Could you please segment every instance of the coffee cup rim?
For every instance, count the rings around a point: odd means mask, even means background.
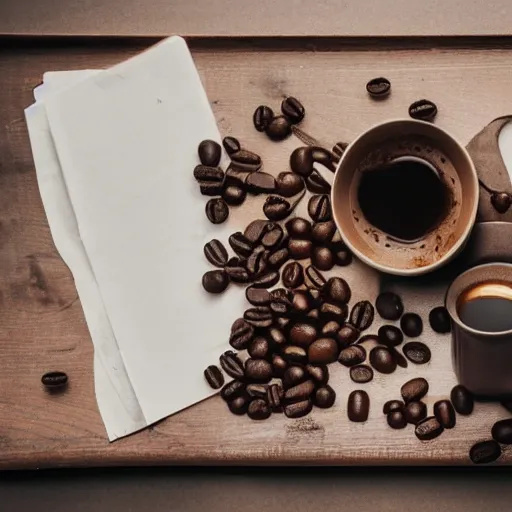
[[[414,119],[404,118],[393,118],[373,125],[369,128],[361,133],[348,145],[339,161],[335,171],[333,183],[331,190],[330,196],[333,212],[333,218],[342,238],[347,246],[358,258],[369,266],[375,269],[388,274],[408,277],[409,276],[420,276],[434,271],[444,265],[456,255],[467,242],[476,220],[479,200],[479,189],[478,176],[473,162],[466,148],[455,138],[448,132],[442,128],[429,122]],[[471,175],[476,192],[475,200],[471,210],[470,218],[461,235],[457,241],[440,259],[433,263],[423,267],[403,269],[391,267],[376,262],[357,249],[347,236],[337,216],[335,206],[336,200],[335,198],[336,182],[339,178],[339,174],[340,169],[352,148],[364,137],[370,132],[378,128],[398,123],[403,123],[428,126],[454,142],[462,152],[469,164]]]

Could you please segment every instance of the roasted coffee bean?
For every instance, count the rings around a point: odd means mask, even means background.
[[[347,367],[351,367],[360,364],[364,362],[366,358],[366,350],[361,346],[357,345],[353,345],[348,347],[341,350],[338,360],[341,364]]]
[[[350,324],[347,323],[341,327],[336,336],[336,338],[340,346],[344,348],[347,347],[353,343],[356,342],[360,335],[360,331]]]
[[[292,132],[291,128],[291,124],[286,117],[282,116],[275,116],[268,125],[265,130],[265,132],[270,139],[274,141],[281,141],[285,139],[290,136]]]
[[[313,170],[313,171],[306,179],[306,186],[309,191],[315,194],[329,194],[331,191],[331,185],[317,170]]]
[[[233,381],[225,385],[222,389],[220,393],[221,397],[226,401],[230,401],[237,397],[242,396],[245,392],[245,388],[246,388],[245,384],[237,380],[233,380]]]
[[[273,268],[279,269],[290,257],[289,253],[288,248],[284,247],[286,248],[279,249],[269,255],[268,260],[268,265]]]
[[[311,254],[312,246],[312,242],[309,240],[302,240],[291,238],[288,243],[288,250],[291,257],[296,260],[300,260],[309,258]]]
[[[388,347],[382,346],[377,346],[370,351],[370,355],[369,357],[370,363],[374,369],[381,373],[386,374],[393,373],[396,369],[397,364],[396,361]]]
[[[313,402],[315,406],[325,409],[333,406],[335,402],[336,398],[336,394],[333,388],[328,385],[324,385],[324,386],[317,388],[314,392],[312,396]]]
[[[291,363],[298,363],[303,364],[307,362],[307,354],[306,350],[302,347],[297,346],[293,345],[287,345],[282,351],[282,355],[285,359]]]
[[[437,419],[442,426],[446,429],[450,429],[456,426],[456,415],[453,406],[449,400],[440,400],[435,403],[433,409],[434,414]]]
[[[322,165],[328,168],[331,172],[335,171],[336,167],[334,164],[332,151],[331,152],[324,148],[319,146],[311,146],[312,155],[313,161]]]
[[[357,365],[350,368],[350,376],[351,380],[357,383],[365,383],[369,382],[373,379],[374,373],[371,367],[367,365],[361,364],[363,365]]]
[[[267,395],[268,384],[256,384],[252,383],[254,384],[248,384],[246,387],[246,392],[249,397],[254,398],[261,398],[265,399]]]
[[[255,359],[249,358],[245,363],[245,377],[249,380],[254,382],[263,383],[269,382],[271,380],[273,372],[273,367],[267,360],[263,359]]]
[[[396,361],[398,366],[402,368],[407,368],[408,364],[407,360],[398,350],[394,348],[390,348],[390,350],[393,356]]]
[[[315,223],[312,227],[311,232],[311,239],[316,243],[323,245],[329,244],[332,240],[336,231],[336,227],[334,221],[328,221],[324,222]]]
[[[290,167],[292,171],[305,178],[306,178],[312,173],[314,169],[313,165],[314,163],[312,151],[311,147],[306,146],[295,149],[290,156]]]
[[[283,114],[291,123],[295,124],[300,123],[303,119],[305,115],[305,110],[303,106],[299,100],[293,97],[287,97],[282,101],[281,106],[281,110]]]
[[[229,342],[230,345],[237,350],[243,350],[247,348],[253,339],[254,335],[254,327],[245,320],[243,318],[239,318],[232,324]]]
[[[462,385],[456,385],[452,390],[450,395],[451,401],[455,409],[459,414],[464,415],[469,415],[473,412],[474,404],[474,398],[472,393],[466,388]]]
[[[274,271],[264,274],[253,282],[253,287],[258,288],[267,289],[275,285],[279,282],[280,276],[279,272]]]
[[[429,322],[431,327],[435,332],[440,333],[447,333],[451,331],[451,320],[447,310],[444,306],[439,306],[431,310],[429,314]]]
[[[223,139],[222,143],[224,148],[229,155],[233,154],[241,149],[240,143],[237,138],[230,136],[228,136]]]
[[[296,419],[304,416],[310,413],[313,407],[313,403],[311,399],[306,400],[289,404],[284,407],[284,413],[286,417]]]
[[[216,167],[219,164],[221,156],[221,147],[216,141],[210,140],[204,140],[199,144],[198,151],[198,155],[200,160],[203,165]]]
[[[339,331],[341,327],[340,323],[338,321],[334,320],[329,320],[331,321],[326,322],[323,327],[322,326],[321,332],[324,337],[335,337]]]
[[[42,377],[41,381],[44,386],[48,388],[62,388],[67,385],[68,381],[68,377],[66,373],[61,371],[53,371],[45,373]]]
[[[275,221],[279,221],[284,219],[290,215],[294,208],[290,202],[281,196],[272,195],[267,197],[263,206],[263,211],[266,217],[270,220]],[[292,203],[296,206],[297,202]]]
[[[201,194],[205,196],[213,197],[221,195],[223,193],[224,185],[222,182],[210,182],[202,181],[199,182]]]
[[[328,364],[337,360],[339,353],[338,345],[334,339],[330,338],[319,338],[310,345],[308,349],[308,359],[310,363],[317,364]]]
[[[276,182],[274,177],[270,174],[260,171],[255,171],[257,172],[252,172],[247,175],[245,182],[248,192],[255,194],[264,193],[270,193],[275,192],[276,188]]]
[[[311,257],[311,261],[314,266],[320,270],[327,271],[332,269],[334,265],[334,256],[330,249],[326,247],[314,247],[312,251]]]
[[[469,454],[471,461],[475,464],[487,464],[496,461],[500,457],[502,453],[500,445],[496,441],[492,440],[487,441],[479,442],[472,446],[470,450]]]
[[[249,282],[251,278],[248,271],[243,265],[241,261],[237,259],[229,259],[224,269],[225,273],[226,273],[231,281],[236,283],[240,283],[244,284]]]
[[[423,441],[426,440],[431,440],[439,436],[443,431],[443,427],[436,418],[432,416],[427,418],[423,420],[417,424],[415,430],[415,434],[417,438]]]
[[[429,348],[424,343],[420,342],[409,342],[404,345],[403,350],[404,355],[412,362],[416,364],[425,364],[430,361],[431,357],[431,352]]]
[[[370,400],[368,395],[365,391],[361,390],[356,390],[351,392],[348,398],[347,408],[347,412],[349,420],[353,422],[366,422],[368,418],[370,406]]]
[[[351,291],[349,286],[347,282],[343,279],[339,277],[331,277],[327,282],[324,288],[324,293],[327,298],[335,302],[348,303],[351,298]]]
[[[274,377],[279,378],[283,376],[285,371],[288,367],[288,363],[281,355],[277,354],[273,354],[272,359],[273,373]]]
[[[394,429],[402,429],[406,427],[407,421],[403,410],[395,410],[387,413],[387,422],[390,427]]]
[[[249,398],[245,395],[241,395],[228,402],[228,407],[230,411],[234,414],[239,415],[244,415],[247,411],[249,403]]]
[[[308,364],[305,368],[307,373],[315,383],[317,385],[324,385],[328,382],[329,378],[329,373],[327,365],[316,365]]]
[[[228,205],[235,206],[241,205],[245,201],[246,197],[246,192],[240,187],[236,185],[229,185],[225,187],[222,193],[222,197]]]
[[[310,221],[300,217],[295,217],[286,222],[285,227],[290,237],[297,239],[304,240],[309,240],[311,237],[311,233],[312,227]]]
[[[271,413],[270,407],[264,399],[260,398],[256,398],[250,402],[248,407],[247,414],[251,419],[256,420],[264,420],[270,417]]]
[[[403,342],[403,334],[399,328],[395,326],[391,325],[384,325],[379,328],[378,332],[379,342],[384,345],[390,347],[395,347],[399,345]]]
[[[250,243],[254,245],[260,242],[265,233],[268,231],[268,225],[270,224],[268,220],[258,219],[251,222],[245,229],[243,234]]]
[[[280,195],[284,197],[292,197],[303,191],[305,187],[305,183],[302,177],[292,172],[281,172],[277,177],[276,181],[277,185],[277,188],[276,192]]]
[[[500,193],[496,192],[491,194],[491,203],[494,208],[498,213],[502,214],[506,213],[509,209],[512,203],[512,196],[504,191]]]
[[[374,317],[374,308],[372,304],[368,301],[360,301],[354,305],[351,311],[350,316],[350,323],[360,331],[368,329],[371,325],[373,321]]]
[[[406,404],[413,401],[419,401],[427,394],[429,389],[429,385],[425,378],[414,378],[404,384],[401,388],[401,393],[402,397]]]
[[[269,306],[271,299],[270,293],[267,289],[257,288],[253,286],[249,286],[246,290],[245,294],[248,301],[250,303],[254,306]]]
[[[226,172],[225,177],[224,186],[232,185],[244,190],[245,192],[246,188],[245,182],[248,175],[253,170],[248,170],[242,169],[232,164],[230,164]]]
[[[320,314],[318,309],[312,309],[312,310],[308,312],[307,317],[309,320],[314,321],[318,321],[320,318]]]
[[[261,328],[270,327],[272,324],[272,313],[269,307],[262,306],[258,306],[249,309],[244,312],[244,318],[247,322],[255,327]]]
[[[353,258],[352,252],[348,248],[344,243],[340,243],[335,246],[330,248],[333,252],[335,264],[339,266],[348,266],[352,262]]]
[[[277,327],[272,327],[268,329],[266,334],[271,344],[275,348],[284,346],[286,344],[287,340],[282,330]]]
[[[281,226],[277,224],[275,224],[270,230],[266,232],[262,238],[261,242],[263,246],[269,249],[276,248],[282,241],[284,236],[284,232]]]
[[[318,222],[323,222],[331,220],[332,216],[331,206],[330,199],[328,195],[315,195],[310,198],[308,205],[308,211],[309,215],[313,221]]]
[[[221,168],[203,165],[197,165],[194,169],[193,175],[196,180],[201,183],[206,182],[210,182],[220,184],[224,181],[224,173]]]
[[[214,224],[221,224],[228,218],[229,214],[229,208],[226,202],[221,198],[213,198],[206,203],[205,210],[206,215],[209,221]]]
[[[235,253],[241,257],[248,257],[251,253],[253,249],[253,245],[241,232],[238,232],[231,234],[228,240],[229,244]]]
[[[376,302],[376,307],[377,311],[381,317],[387,320],[398,320],[403,313],[404,309],[402,301],[399,296],[392,292],[383,292],[377,297]]]
[[[259,336],[254,338],[247,349],[249,354],[251,358],[256,359],[262,359],[266,358],[269,354],[269,342],[264,336]]]
[[[209,262],[213,265],[221,268],[224,267],[228,260],[228,255],[227,251],[222,243],[218,239],[213,239],[204,246],[204,252],[205,256]]]
[[[333,146],[331,151],[333,155],[336,162],[338,162],[348,146],[348,143],[344,142],[338,142]]]
[[[313,301],[310,294],[304,290],[297,290],[293,293],[292,300],[293,312],[300,314],[305,314],[311,310],[313,306]]]
[[[366,85],[366,89],[369,95],[373,98],[379,99],[385,97],[389,94],[391,89],[391,85],[389,80],[383,77],[378,77],[380,78],[375,78],[369,81]]]
[[[269,307],[274,314],[278,316],[290,316],[293,312],[293,306],[291,300],[286,298],[281,298],[276,300],[272,300]]]
[[[261,132],[265,131],[273,119],[274,118],[274,114],[271,108],[267,106],[264,105],[257,107],[253,115],[253,124],[257,131]]]
[[[310,397],[313,392],[315,388],[315,383],[311,380],[307,380],[303,382],[287,389],[284,394],[284,400],[288,403],[302,401]]]
[[[306,286],[311,289],[322,290],[327,282],[325,278],[316,268],[311,265],[307,267],[305,271],[306,277]]]
[[[297,288],[303,284],[304,280],[304,271],[302,265],[299,263],[294,261],[287,264],[283,269],[282,274],[282,278],[283,284],[286,288],[293,289]]]
[[[403,401],[399,400],[391,400],[387,402],[386,402],[383,407],[383,413],[385,414],[389,414],[390,412],[397,411],[402,411],[402,413],[405,409],[405,405]]]
[[[308,292],[313,302],[314,306],[322,305],[321,304],[322,295],[321,291],[315,288],[309,288],[308,286]]]
[[[281,403],[284,393],[282,387],[278,384],[271,384],[267,390],[267,394],[266,399],[269,406],[272,411],[276,412],[281,411]]]
[[[232,351],[228,350],[221,355],[219,359],[222,369],[231,377],[238,380],[242,380],[244,377],[244,364],[237,355]]]
[[[236,152],[231,154],[230,157],[232,162],[254,166],[255,170],[259,169],[261,166],[261,157],[255,153],[245,150],[241,149]]]
[[[341,303],[335,303],[325,302],[321,304],[319,309],[320,315],[324,321],[335,320],[340,322],[344,322],[348,315],[348,305]]]
[[[212,270],[205,273],[202,278],[202,283],[203,287],[207,292],[215,294],[221,293],[226,290],[229,284],[229,278],[224,270]]]
[[[420,401],[414,401],[408,403],[405,409],[405,416],[408,423],[416,425],[427,417],[427,407],[425,403]]]
[[[409,110],[409,114],[411,118],[427,121],[432,121],[437,114],[437,106],[432,102],[426,99],[422,99],[415,102],[410,105]]]
[[[306,381],[309,377],[305,369],[301,366],[296,365],[292,365],[287,368],[284,373],[283,380],[283,385],[285,390],[290,388],[302,382]]]
[[[267,251],[263,245],[255,247],[252,252],[247,261],[246,267],[249,273],[253,276],[260,276],[266,271],[268,254]]]
[[[416,337],[420,336],[423,330],[423,323],[421,318],[418,314],[414,313],[405,313],[400,320],[400,325],[403,332],[406,336],[412,337]]]
[[[508,445],[512,444],[512,419],[508,418],[497,422],[493,425],[491,433],[494,440],[502,444]]]

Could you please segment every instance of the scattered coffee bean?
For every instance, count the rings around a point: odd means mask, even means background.
[[[257,288],[253,286],[249,286],[246,290],[245,294],[248,301],[250,303],[254,306],[269,306],[271,299],[270,293],[268,290],[261,288]]]
[[[270,174],[261,171],[257,171],[248,174],[246,178],[245,182],[248,192],[255,194],[264,193],[270,193],[275,192],[277,184],[274,177]]]
[[[403,410],[393,410],[387,414],[387,422],[390,427],[394,429],[401,429],[405,428],[407,424],[407,420],[405,414]]]
[[[285,227],[290,237],[301,240],[309,240],[311,237],[311,231],[312,227],[310,221],[300,217],[295,217],[286,222]]]
[[[270,347],[269,342],[266,338],[262,336],[258,336],[251,342],[247,350],[251,358],[256,359],[262,359],[266,358],[269,354]]]
[[[398,366],[402,368],[406,368],[408,367],[408,363],[406,358],[395,348],[390,348],[390,350],[397,363]]]
[[[405,416],[408,423],[416,425],[427,417],[427,407],[425,403],[420,401],[414,401],[408,403],[405,409]]]
[[[505,192],[496,192],[491,194],[491,203],[494,208],[498,213],[502,214],[506,213],[509,209],[512,203],[512,196]]]
[[[230,345],[237,350],[243,350],[247,348],[252,340],[254,336],[254,327],[250,324],[243,318],[239,318],[232,324],[229,342]]]
[[[297,196],[293,201],[289,201],[280,196],[272,195],[267,197],[263,206],[263,212],[268,219],[275,221],[283,220],[291,214],[304,196],[305,191],[303,191],[301,195]]]
[[[216,141],[210,140],[204,140],[199,144],[198,151],[199,158],[202,165],[215,167],[219,164],[221,156],[221,147]]]
[[[245,395],[241,395],[228,402],[229,409],[233,414],[238,415],[243,415],[247,412],[249,403],[249,398]]]
[[[360,301],[354,305],[351,311],[350,316],[350,323],[360,331],[368,329],[371,325],[373,321],[374,317],[374,308],[372,304],[368,301]]]
[[[320,315],[324,321],[337,320],[341,322],[345,321],[348,315],[348,305],[341,303],[337,304],[333,303],[325,302],[321,304],[319,309]]]
[[[323,336],[328,337],[335,337],[339,331],[341,327],[340,323],[335,320],[331,320],[324,324],[322,328],[321,332]]]
[[[451,320],[447,310],[444,306],[439,306],[431,310],[429,314],[429,322],[431,327],[435,332],[440,333],[447,333],[451,331]]]
[[[312,173],[314,169],[313,165],[314,163],[312,151],[309,146],[306,146],[295,149],[290,156],[290,167],[292,171],[305,178],[306,178]]]
[[[273,373],[274,377],[279,378],[283,376],[285,371],[288,367],[288,363],[281,355],[277,354],[273,354],[272,359]]]
[[[282,354],[283,358],[291,363],[296,363],[303,364],[307,362],[307,352],[305,348],[297,346],[292,345],[288,345],[283,349]]]
[[[310,198],[308,205],[308,211],[309,215],[313,221],[318,222],[323,222],[331,220],[332,216],[331,206],[330,199],[328,195],[315,195]]]
[[[487,464],[496,461],[500,457],[502,452],[500,445],[496,441],[492,440],[480,442],[472,446],[469,454],[471,461],[475,464]]]
[[[380,99],[385,97],[389,95],[391,88],[391,84],[389,80],[383,77],[378,77],[380,78],[375,78],[369,81],[366,85],[366,89],[368,93],[372,98],[376,99]]]
[[[322,290],[327,282],[325,278],[314,266],[311,265],[306,268],[305,272],[306,276],[306,286],[313,289]]]
[[[283,380],[283,385],[285,390],[290,388],[304,381],[308,380],[309,376],[305,370],[302,366],[292,365],[287,368],[284,373]]]
[[[228,402],[232,400],[237,397],[242,396],[245,392],[245,388],[246,388],[245,384],[237,380],[233,380],[233,381],[225,385],[221,390],[220,394],[223,399]]]
[[[512,444],[512,418],[502,420],[498,421],[493,425],[491,433],[494,440],[502,444],[508,445]]]
[[[307,314],[312,308],[312,304],[313,300],[310,294],[305,290],[296,290],[293,294],[292,299],[292,303],[293,309],[295,313],[303,314]]]
[[[352,261],[353,257],[352,253],[344,243],[339,243],[330,249],[333,251],[335,264],[339,266],[345,266],[349,265]]]
[[[220,184],[224,181],[224,173],[221,168],[203,165],[197,165],[194,169],[194,177],[199,183],[206,182],[210,182]]]
[[[245,229],[243,234],[248,241],[253,245],[259,243],[264,235],[268,231],[269,220],[258,219],[251,222]]]
[[[312,226],[311,233],[311,239],[316,243],[321,245],[325,245],[329,244],[332,240],[336,231],[336,227],[334,221],[329,221],[316,223]]]
[[[244,312],[244,318],[247,322],[255,327],[261,328],[270,327],[272,324],[272,313],[269,307],[262,306],[258,306],[249,309]]]
[[[228,375],[234,379],[241,380],[244,378],[244,364],[237,355],[232,351],[228,350],[221,355],[219,359],[222,368]]]
[[[278,175],[276,180],[277,186],[276,192],[280,195],[284,197],[292,197],[303,191],[305,187],[305,183],[302,177],[292,172],[283,172]]]
[[[363,365],[357,365],[350,368],[350,377],[354,382],[359,383],[365,383],[369,382],[373,379],[374,373],[371,367],[367,365],[361,364]]]
[[[453,406],[458,413],[462,415],[469,415],[473,412],[474,404],[474,398],[472,394],[468,389],[461,385],[456,385],[452,390],[450,396]]]
[[[313,161],[322,165],[329,169],[332,173],[336,170],[336,166],[334,164],[333,160],[334,155],[331,152],[324,148],[319,146],[311,146],[311,149]]]
[[[395,411],[400,411],[404,412],[405,410],[405,405],[403,401],[399,400],[391,400],[387,402],[386,402],[383,407],[383,412],[384,414],[388,414]]]
[[[279,282],[280,276],[279,272],[273,271],[263,275],[259,278],[254,281],[253,284],[254,287],[257,288],[267,289],[275,285]]]
[[[248,384],[246,387],[246,391],[247,395],[251,398],[266,398],[268,386],[267,384],[257,384],[251,383],[253,384]]]
[[[244,202],[246,198],[246,194],[245,190],[240,187],[236,185],[229,185],[225,187],[222,193],[222,197],[228,205],[233,206],[239,206]]]
[[[264,399],[260,398],[256,398],[250,402],[248,407],[247,414],[251,419],[256,420],[264,420],[270,417],[271,413],[270,407]]]
[[[338,345],[334,339],[330,338],[319,338],[310,345],[308,349],[308,358],[310,363],[317,364],[328,364],[337,360],[339,353]]]
[[[432,416],[425,419],[419,422],[416,426],[415,430],[415,434],[417,438],[423,441],[427,440],[431,440],[439,436],[443,431],[443,427],[436,418]]]
[[[253,169],[254,171],[258,170],[261,166],[262,162],[261,161],[261,157],[255,153],[245,150],[241,149],[236,152],[230,155],[231,161],[240,164],[244,164],[255,167]]]
[[[384,325],[379,328],[378,333],[379,342],[384,345],[388,347],[395,347],[399,345],[403,342],[403,334],[399,328],[395,326],[391,325]]]
[[[316,365],[308,364],[305,368],[307,373],[315,383],[317,385],[324,385],[328,382],[329,378],[329,373],[327,365]]]
[[[327,271],[331,270],[334,265],[334,258],[333,254],[329,248],[325,247],[314,247],[312,253],[311,258],[312,264],[320,270]]]
[[[228,260],[228,255],[227,251],[222,243],[218,239],[214,239],[204,245],[204,252],[205,256],[209,262],[213,265],[221,268],[224,267]]]
[[[349,323],[345,323],[338,332],[336,338],[341,347],[347,347],[353,343],[358,339],[360,335],[360,331],[350,324]]]
[[[428,393],[429,387],[428,382],[423,378],[414,378],[404,384],[401,388],[401,393],[402,397],[406,404],[413,401],[419,401]]]
[[[315,383],[311,380],[307,380],[303,382],[287,389],[284,394],[284,400],[288,403],[294,402],[301,401],[308,399],[313,392],[315,388]]]
[[[331,184],[326,180],[322,176],[317,170],[313,170],[313,171],[306,179],[306,186],[309,191],[316,194],[329,194],[331,191]]]
[[[239,167],[232,164],[230,164],[226,172],[224,186],[233,185],[245,191],[246,187],[245,182],[249,173],[253,171],[249,170],[250,171],[240,169]]]
[[[433,408],[434,414],[437,419],[442,426],[446,429],[450,429],[456,426],[456,416],[454,408],[449,400],[440,400],[435,403]]]
[[[226,290],[229,284],[229,278],[224,270],[212,270],[205,273],[202,278],[202,284],[204,289],[208,292],[213,294],[217,294],[221,293]]]
[[[224,148],[228,154],[229,155],[233,154],[241,149],[240,143],[237,138],[230,136],[228,136],[223,139],[222,143]]]
[[[253,245],[241,232],[238,232],[231,234],[228,240],[229,244],[235,253],[241,257],[248,257],[251,253],[253,249]]]
[[[405,313],[400,320],[400,325],[403,332],[406,336],[412,337],[416,337],[420,336],[423,330],[423,323],[421,318],[418,314],[414,313]]]
[[[333,406],[336,400],[336,394],[333,388],[329,385],[325,385],[320,387],[315,390],[312,396],[314,405],[320,408],[324,409],[329,408]]]
[[[291,418],[299,418],[305,416],[310,413],[313,407],[313,403],[311,399],[306,400],[289,404],[284,407],[284,413],[286,417]]]
[[[261,132],[265,131],[273,119],[274,118],[274,114],[271,108],[267,106],[264,105],[257,107],[253,115],[253,124],[257,131]]]
[[[68,381],[68,377],[66,373],[61,371],[53,371],[45,373],[42,377],[41,381],[44,386],[48,388],[62,388],[67,385]]]
[[[426,99],[422,99],[415,102],[410,105],[409,110],[409,114],[411,118],[427,121],[432,121],[437,114],[437,106],[432,102]]]
[[[381,317],[387,320],[398,320],[403,313],[404,309],[402,301],[399,296],[392,292],[383,292],[377,297],[376,302],[376,307],[377,311]]]
[[[281,141],[287,138],[292,132],[290,123],[286,117],[282,116],[275,116],[265,129],[265,132],[270,139],[274,141]]]
[[[290,256],[288,248],[284,247],[286,248],[279,249],[271,254],[268,258],[268,265],[273,268],[279,269],[285,262],[289,260]]]
[[[259,383],[266,383],[270,381],[272,377],[273,373],[273,367],[267,360],[263,359],[255,359],[249,358],[245,363],[245,376],[248,380]]]
[[[212,197],[221,195],[223,192],[223,182],[213,182],[201,181],[199,183],[200,187],[200,191],[202,195]]]
[[[347,411],[348,417],[350,421],[355,422],[366,422],[368,418],[370,406],[370,400],[368,395],[365,391],[361,390],[356,390],[351,392],[348,398]]]
[[[282,274],[282,278],[283,284],[286,288],[293,289],[297,288],[303,284],[304,280],[304,273],[302,265],[299,263],[294,261],[287,264],[283,269]]]
[[[224,222],[228,218],[229,214],[229,208],[226,202],[221,198],[213,198],[206,203],[205,210],[206,215],[209,221],[214,224],[219,224]]]
[[[302,323],[298,322],[293,325],[290,330],[289,335],[289,339],[292,344],[305,348],[307,348],[317,339],[318,335],[317,329],[314,325],[307,323]]]
[[[229,259],[224,269],[225,273],[226,273],[231,281],[235,283],[239,283],[244,284],[249,282],[251,278],[248,271],[244,266],[242,261],[236,258]]]
[[[291,123],[295,124],[300,123],[303,119],[305,115],[305,110],[303,106],[300,101],[293,97],[287,97],[282,101],[281,106],[281,110],[283,114]]]
[[[267,263],[268,253],[263,245],[258,245],[252,252],[247,261],[246,267],[249,273],[253,276],[260,276],[265,272],[267,268]]]
[[[288,243],[288,250],[291,257],[296,260],[300,260],[309,258],[311,254],[312,246],[312,242],[309,240],[303,240],[295,239],[291,238]]]
[[[366,358],[366,350],[361,346],[357,345],[353,345],[343,349],[340,353],[338,360],[341,364],[347,367],[351,367],[360,364],[364,362]]]
[[[324,293],[326,297],[335,302],[348,303],[351,298],[351,290],[347,282],[343,279],[339,277],[331,277],[327,282],[324,288]]]
[[[416,364],[425,364],[429,362],[431,358],[431,352],[427,345],[421,342],[409,342],[404,345],[403,350],[404,355],[412,362]]]
[[[396,369],[397,364],[396,361],[388,347],[384,346],[377,346],[370,351],[370,355],[369,357],[370,363],[374,369],[381,373],[386,374],[393,373]]]

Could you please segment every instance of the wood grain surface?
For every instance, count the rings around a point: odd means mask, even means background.
[[[219,396],[209,399],[128,438],[109,444],[96,406],[92,374],[93,349],[72,278],[53,245],[38,190],[23,111],[32,101],[32,91],[47,70],[105,68],[142,50],[146,43],[117,42],[58,46],[40,41],[0,51],[0,326],[0,464],[1,468],[165,464],[468,464],[468,449],[475,441],[488,438],[491,424],[506,413],[495,404],[479,404],[471,418],[459,417],[458,426],[432,442],[420,443],[411,430],[393,431],[386,426],[381,410],[384,401],[398,396],[400,387],[409,377],[422,374],[432,382],[428,405],[447,394],[454,384],[448,338],[433,342],[433,361],[420,370],[413,368],[387,376],[378,376],[368,387],[373,403],[369,422],[351,425],[346,418],[346,398],[352,385],[344,368],[333,364],[331,381],[339,396],[336,406],[327,411],[316,410],[309,417],[294,421],[277,414],[263,424],[229,414]],[[197,46],[192,51],[222,133],[238,135],[246,147],[263,155],[266,167],[276,173],[286,169],[290,149],[298,145],[297,140],[274,145],[253,129],[251,117],[256,105],[266,102],[276,107],[285,93],[298,96],[309,110],[303,128],[325,141],[350,140],[374,123],[393,117],[406,116],[409,103],[425,96],[435,101],[440,109],[437,123],[465,143],[493,118],[511,113],[512,51],[506,44],[503,49],[425,48],[373,51],[350,47],[336,51],[310,50],[306,42],[291,49]],[[66,394],[49,395],[40,386],[40,376],[55,367],[67,371],[72,381]],[[363,87],[368,79],[383,74],[393,82],[393,95],[385,102],[370,102]],[[505,454],[501,462],[510,462],[512,456]]]

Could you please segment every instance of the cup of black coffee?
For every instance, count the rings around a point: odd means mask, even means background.
[[[421,275],[436,269],[451,260],[462,250],[468,239],[476,217],[479,193],[477,173],[465,148],[446,132],[430,123],[414,120],[394,120],[377,125],[361,135],[347,148],[338,165],[332,189],[333,216],[343,238],[352,251],[367,264],[381,271],[398,275]]]

